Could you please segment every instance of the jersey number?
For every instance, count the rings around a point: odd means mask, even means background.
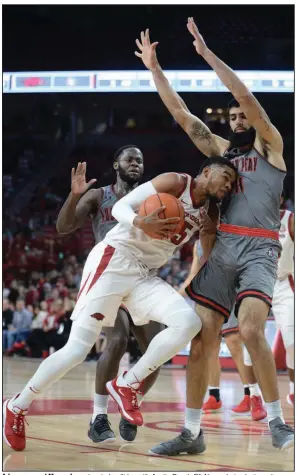
[[[240,178],[239,176],[235,185],[235,193],[237,194],[241,192],[243,193],[244,191],[244,180],[242,176],[240,176]]]
[[[189,234],[190,233],[186,231],[191,231],[193,227],[193,225],[192,225],[186,221],[185,221],[180,233],[173,236],[170,241],[176,246],[181,244],[183,240],[187,238]]]

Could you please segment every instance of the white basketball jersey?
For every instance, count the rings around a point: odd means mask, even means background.
[[[289,226],[290,217],[294,214],[286,210],[281,210],[281,227],[279,233],[279,239],[282,246],[282,250],[281,255],[278,262],[278,278],[283,279],[288,276],[294,274],[294,243],[290,235]]]
[[[185,211],[185,220],[184,225],[180,233],[167,240],[162,240],[154,239],[145,234],[141,229],[131,226],[130,228],[120,223],[115,226],[112,230],[108,232],[103,241],[117,249],[120,249],[127,254],[135,258],[150,269],[155,269],[160,267],[165,264],[174,253],[178,247],[187,242],[198,229],[200,212],[200,208],[194,208],[191,194],[193,178],[185,174],[181,174],[185,179],[185,186],[183,191],[178,198],[182,205]]]

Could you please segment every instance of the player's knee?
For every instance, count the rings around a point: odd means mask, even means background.
[[[189,334],[190,339],[194,338],[200,331],[202,326],[202,323],[200,318],[196,313],[196,312],[189,307],[189,310],[185,311],[180,317],[180,324],[181,330],[187,332],[185,333]]]
[[[118,333],[120,334],[113,334],[108,342],[106,349],[107,352],[108,350],[111,354],[113,359],[121,359],[124,354],[126,353],[128,345],[128,336]]]
[[[239,332],[241,337],[243,341],[247,346],[249,348],[259,345],[259,343],[264,337],[265,339],[264,332],[264,327],[263,329],[261,325],[258,325],[252,322],[246,320],[239,324]]]
[[[199,360],[199,359],[202,354],[202,347],[201,334],[198,335],[192,339],[191,344],[189,358],[193,364],[194,363]]]
[[[90,346],[84,344],[80,342],[76,342],[73,340],[69,340],[66,344],[60,351],[64,353],[64,356],[61,355],[61,358],[66,358],[64,359],[70,363],[71,361],[72,366],[75,366],[83,362],[86,358],[90,350]]]
[[[225,336],[225,340],[229,349],[233,354],[242,352],[242,341],[239,332],[235,332],[237,333],[231,333]]]
[[[192,362],[198,361],[202,355],[205,357],[210,358],[216,344],[216,333],[212,327],[208,327],[203,325],[201,332],[192,339],[191,343],[190,356],[189,356]]]

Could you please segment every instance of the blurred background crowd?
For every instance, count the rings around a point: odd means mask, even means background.
[[[94,242],[90,222],[81,230],[69,236],[58,236],[55,227],[57,215],[70,190],[70,170],[79,161],[87,161],[87,179],[97,178],[97,186],[113,183],[112,161],[115,150],[125,144],[134,143],[144,152],[145,181],[165,171],[186,172],[195,176],[203,157],[172,119],[156,93],[75,94],[4,94],[3,99],[3,350],[5,354],[44,357],[63,346],[68,337],[71,325],[70,316],[75,303],[85,259]],[[159,41],[159,59],[163,69],[208,69],[194,52],[191,39],[186,30],[186,18],[194,15],[210,47],[234,69],[255,70],[293,70],[293,16],[289,6],[269,5],[269,22],[267,18],[267,6],[215,6],[209,18],[209,6],[117,6],[96,6],[30,6],[3,6],[3,65],[4,71],[143,69],[142,65],[134,55],[135,39],[143,29],[150,26],[153,39]],[[288,170],[285,186],[285,207],[294,211],[294,94],[266,93],[257,96],[283,137]],[[213,133],[228,137],[227,105],[231,97],[224,93],[187,93],[181,94],[191,111],[207,123]],[[182,248],[167,265],[160,270],[160,276],[177,289],[187,275],[191,261],[193,240]],[[102,334],[88,358],[96,358],[103,351],[105,341]],[[114,7],[118,10],[115,23],[106,21]],[[124,37],[120,44],[113,37],[112,30],[117,29],[117,38]],[[72,40],[65,42],[65,36]]]

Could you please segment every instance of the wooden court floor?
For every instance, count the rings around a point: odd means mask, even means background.
[[[23,453],[13,452],[5,443],[3,449],[3,471],[120,471],[209,471],[261,471],[286,472],[294,470],[294,451],[280,452],[272,447],[266,421],[252,422],[250,415],[237,417],[230,413],[230,408],[242,398],[243,390],[237,373],[223,373],[221,388],[224,411],[220,414],[203,415],[202,424],[206,437],[207,449],[204,454],[192,456],[188,455],[173,458],[155,457],[148,454],[148,449],[158,443],[175,437],[182,427],[185,389],[185,370],[163,368],[159,378],[142,405],[145,424],[139,430],[135,443],[126,443],[120,439],[118,430],[119,414],[113,402],[109,404],[110,420],[117,437],[116,442],[98,446],[88,438],[87,433],[93,402],[95,363],[84,363],[71,371],[61,380],[55,384],[33,403],[28,417],[27,436],[27,448]],[[9,397],[20,391],[36,369],[40,362],[32,360],[5,358],[3,362],[3,396]],[[285,418],[288,423],[293,424],[293,411],[286,401],[288,384],[286,375],[278,376]]]

